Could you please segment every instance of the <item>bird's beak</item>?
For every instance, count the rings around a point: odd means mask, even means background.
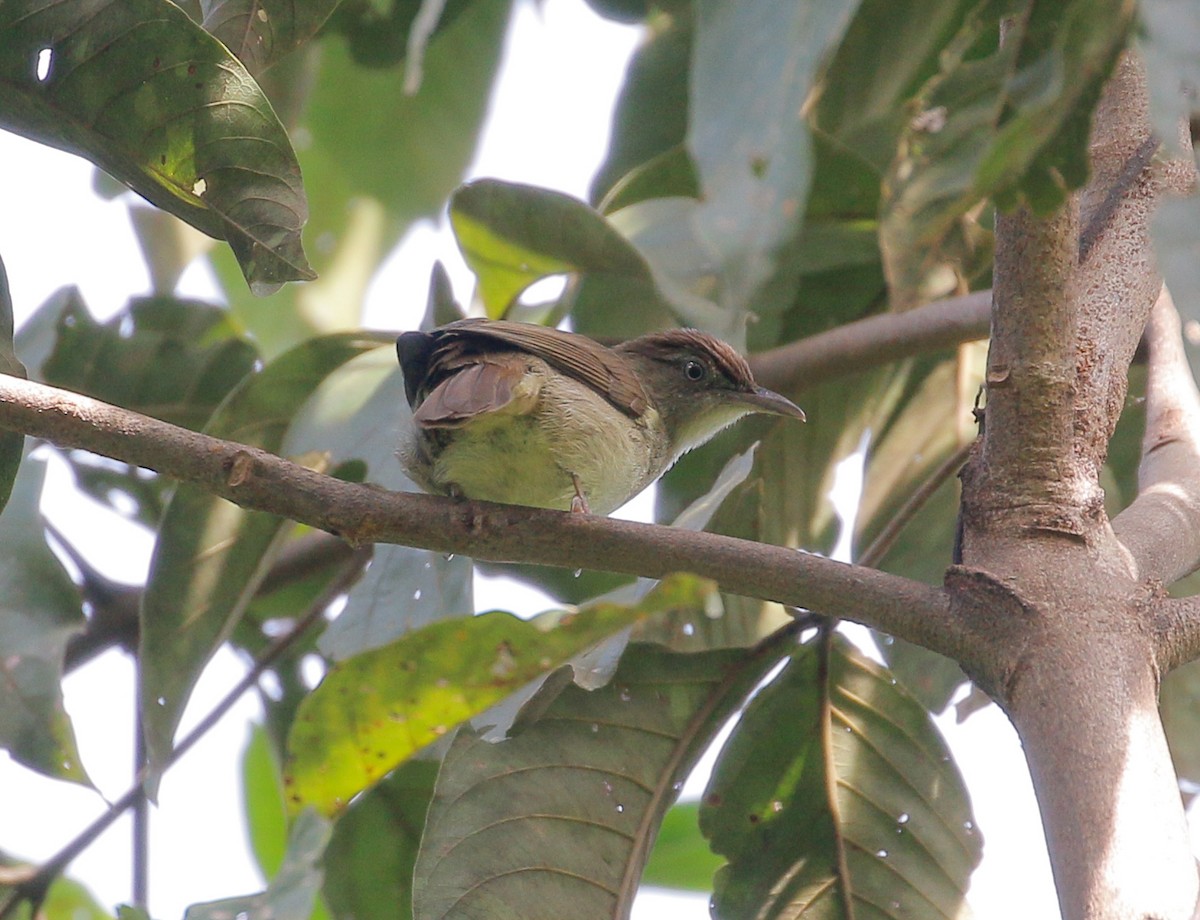
[[[753,407],[754,411],[794,418],[805,421],[806,417],[804,412],[790,400],[775,392],[758,386],[755,390],[740,394],[743,402],[747,405]]]

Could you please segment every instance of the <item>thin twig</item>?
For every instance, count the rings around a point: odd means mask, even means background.
[[[195,727],[176,746],[164,765],[164,770],[174,765],[225,716],[245,692],[255,686],[264,673],[277,659],[321,618],[328,606],[358,578],[370,552],[369,548],[360,548],[347,563],[342,573],[326,587],[289,631],[275,640],[259,655],[251,669]],[[132,786],[104,812],[26,880],[14,886],[0,908],[0,920],[7,920],[21,903],[28,902],[36,908],[43,900],[49,887],[74,859],[88,847],[118,818],[141,798],[149,773],[144,767]]]
[[[986,290],[933,302],[905,312],[877,314],[749,357],[749,363],[757,381],[765,387],[792,394],[820,382],[914,356],[951,348],[965,342],[986,338],[989,332],[992,291]]]
[[[890,549],[905,527],[947,479],[958,471],[966,461],[975,441],[971,441],[961,446],[944,460],[922,483],[887,522],[867,548],[860,554],[859,564],[870,567],[876,567]]]

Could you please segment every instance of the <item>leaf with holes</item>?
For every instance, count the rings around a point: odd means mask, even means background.
[[[610,684],[591,693],[575,686],[547,686],[529,704],[506,740],[490,746],[467,729],[460,732],[442,764],[414,877],[414,914],[416,918],[519,917],[627,917],[659,825],[691,767],[716,732],[787,647],[780,641],[752,650],[720,650],[697,655],[676,653],[654,645],[634,644],[626,652]]]
[[[201,0],[204,29],[222,41],[252,74],[258,74],[314,36],[338,4],[339,0],[312,0],[300,4],[287,0]]]
[[[750,703],[719,759],[703,799],[700,824],[713,849],[729,861],[716,875],[713,917],[850,916],[865,910],[878,917],[964,918],[970,915],[964,898],[969,876],[980,857],[981,839],[973,824],[966,790],[942,738],[927,713],[880,669],[840,639],[799,650],[781,674]]]
[[[299,236],[309,213],[299,167],[288,137],[265,95],[242,65],[225,47],[168,0],[11,0],[0,7],[0,126],[89,159],[152,202],[213,237],[228,241],[252,290],[267,293],[288,281],[313,279]]]
[[[646,616],[679,606],[702,606],[713,585],[691,577],[667,578],[637,606],[598,603],[571,615],[553,611],[528,621],[498,611],[471,618],[433,623],[383,647],[338,663],[300,706],[289,734],[286,778],[288,805],[294,812],[311,805],[328,814],[339,812],[354,796],[376,783],[384,774],[461,723],[489,709],[504,698]]]

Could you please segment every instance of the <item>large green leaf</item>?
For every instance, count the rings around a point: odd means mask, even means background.
[[[47,544],[39,510],[45,467],[44,461],[26,459],[18,473],[10,502],[0,517],[0,543],[5,547],[0,572],[0,743],[14,760],[49,776],[89,784],[77,752],[72,725],[63,707],[61,684],[64,651],[69,638],[85,625],[78,590]]]
[[[610,684],[592,693],[571,685],[546,688],[528,704],[526,718],[514,725],[507,740],[491,746],[464,728],[443,761],[414,875],[416,918],[503,917],[627,917],[658,827],[692,766],[714,734],[777,659],[779,649],[725,650],[689,656],[642,644],[630,646]]]
[[[49,299],[22,328],[17,344],[37,379],[196,430],[202,428],[221,401],[252,370],[258,354],[226,310],[214,305],[165,297],[138,298],[105,323],[96,322],[76,292],[72,288]],[[158,522],[169,484],[146,471],[100,459],[82,451],[65,452],[79,488],[97,501],[152,528]]]
[[[157,205],[210,235],[228,241],[252,290],[267,292],[287,281],[312,279],[299,236],[308,214],[299,167],[288,138],[265,96],[238,59],[169,0],[10,0],[0,7],[0,126],[89,159]]]
[[[391,644],[338,663],[300,707],[288,739],[287,788],[288,806],[295,811],[311,805],[328,814],[342,810],[353,796],[373,785],[387,772],[464,721],[482,713],[512,693],[645,616],[679,605],[696,605],[696,593],[712,589],[691,579],[667,579],[639,605],[596,604],[575,614],[549,613],[528,621],[497,611],[472,618],[433,623]]]
[[[970,915],[964,898],[969,876],[980,857],[981,839],[972,822],[966,791],[943,741],[927,712],[897,686],[886,673],[841,641],[803,648],[748,707],[721,755],[703,799],[701,827],[714,849],[729,861],[717,874],[713,903],[715,917],[853,916],[959,918]]]
[[[6,270],[0,259],[0,373],[21,377],[27,377],[24,367],[16,356],[14,345],[14,327],[13,308]],[[5,431],[0,434],[0,512],[4,508],[10,496],[24,449],[24,436],[19,432]]]
[[[918,97],[920,113],[909,121],[887,181],[881,233],[894,304],[914,305],[943,258],[942,249],[961,230],[960,219],[989,196],[1006,208],[1023,200],[1043,214],[1058,206],[1068,191],[1081,186],[1088,176],[1087,145],[1093,107],[1128,35],[1133,6],[1118,0],[1083,0],[1054,4],[983,0],[942,52],[940,73],[929,80]],[[998,42],[1001,18],[1012,22],[1002,45]]]
[[[286,523],[279,517],[245,510],[186,483],[177,487],[160,526],[141,609],[140,658],[142,667],[140,693],[150,762],[157,770],[171,753],[174,733],[195,681],[208,660],[232,630],[266,570],[267,552]],[[212,418],[206,433],[277,452],[294,414],[325,377],[348,360],[387,341],[387,337],[364,333],[329,336],[311,340],[273,361],[234,391]]]

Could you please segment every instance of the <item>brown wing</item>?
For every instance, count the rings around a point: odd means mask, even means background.
[[[434,331],[448,346],[450,341],[492,340],[535,355],[560,371],[577,379],[594,389],[621,411],[635,418],[640,416],[649,404],[649,400],[630,363],[621,355],[584,336],[536,325],[506,321],[473,318],[454,322]],[[459,349],[448,349],[444,353],[451,363],[450,353]]]
[[[505,360],[502,354],[499,360],[478,361],[465,364],[437,384],[421,401],[413,416],[414,422],[424,428],[454,427],[474,417],[501,409],[512,401],[515,388],[525,372],[523,361]]]

